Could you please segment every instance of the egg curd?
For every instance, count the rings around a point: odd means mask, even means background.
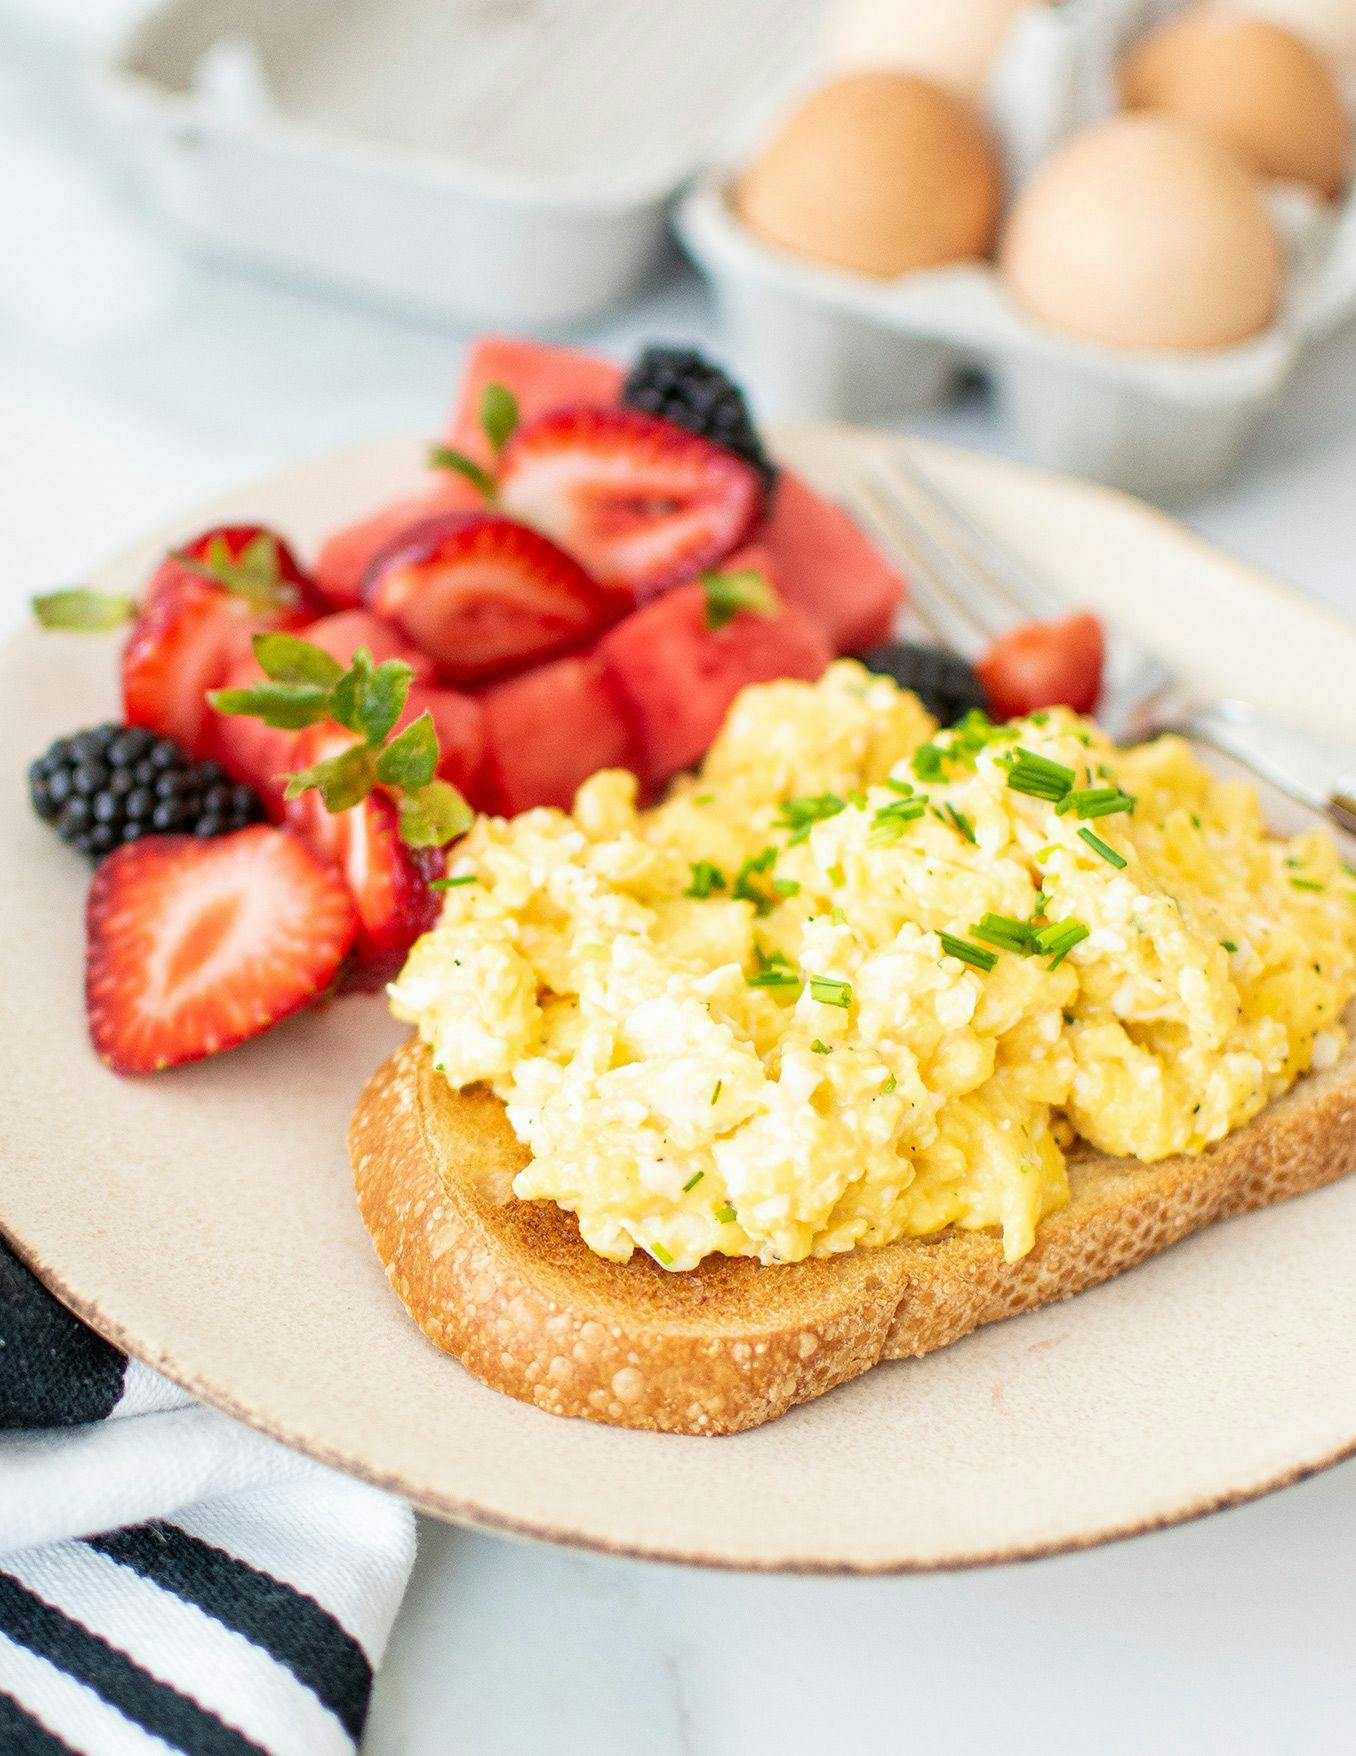
[[[851,662],[837,663],[818,684],[774,683],[743,692],[701,769],[653,809],[638,810],[633,776],[605,770],[580,788],[572,815],[550,808],[479,822],[459,848],[441,923],[417,943],[390,994],[395,1014],[415,1025],[453,1087],[489,1081],[531,1157],[514,1190],[571,1210],[590,1249],[622,1262],[639,1246],[667,1269],[690,1269],[711,1252],[783,1263],[956,1227],[1000,1229],[1008,1260],[1030,1249],[1038,1221],[1068,1200],[1065,1152],[1074,1139],[1147,1160],[1200,1149],[1245,1122],[1310,1066],[1331,1064],[1346,1041],[1340,1018],[1356,987],[1356,886],[1326,835],[1269,839],[1252,790],[1213,778],[1176,737],[1118,751],[1092,723],[1061,709],[995,728],[980,715],[940,733],[915,697]]]

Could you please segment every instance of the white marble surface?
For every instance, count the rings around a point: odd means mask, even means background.
[[[441,1752],[743,1756],[833,1748],[1126,1752],[1334,1753],[1356,1748],[1356,1689],[1349,1648],[1356,1603],[1356,1463],[1275,1497],[1195,1525],[1104,1550],[1008,1570],[896,1580],[743,1579],[520,1546],[424,1521],[416,1575],[375,1694],[367,1745],[373,1756],[441,1756]],[[199,498],[308,454],[390,432],[434,431],[466,338],[176,256],[120,209],[82,145],[66,57],[18,36],[44,15],[36,0],[0,0],[0,555],[0,624],[15,625],[30,591],[78,578],[92,562]],[[1182,511],[1203,533],[1356,614],[1356,334],[1313,359],[1237,481]],[[673,264],[642,303],[584,338],[622,350],[639,335],[711,336],[711,318],[698,287]],[[915,423],[930,434],[1001,452],[1005,442],[980,402]],[[74,39],[81,0],[64,0],[52,13]]]

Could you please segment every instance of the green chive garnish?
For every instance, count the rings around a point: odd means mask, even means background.
[[[736,876],[732,889],[733,897],[753,903],[758,916],[766,915],[773,906],[773,900],[766,890],[756,883],[754,879],[771,869],[777,858],[777,850],[770,845],[763,848],[757,855],[745,860]]]
[[[972,844],[976,844],[976,838],[972,823],[966,815],[958,810],[949,802],[944,804],[943,809],[953,825],[964,838]]]
[[[1013,756],[1007,779],[1008,788],[1031,796],[1057,802],[1072,790],[1076,777],[1075,770],[1019,746]]]
[[[975,937],[990,945],[1023,955],[1030,954],[1035,948],[1034,934],[1028,923],[1009,917],[987,912],[978,922],[972,924],[970,930]]]
[[[727,882],[723,874],[715,864],[709,861],[701,860],[691,864],[691,883],[683,894],[689,897],[707,900],[714,892],[727,890]]]
[[[755,973],[746,977],[746,985],[753,988],[774,989],[801,988],[801,977],[781,952],[765,953],[760,947],[754,946],[758,967]]]
[[[1232,954],[1238,952],[1238,945],[1234,942],[1226,939],[1222,939],[1218,942],[1228,953]]]
[[[735,1209],[729,1202],[713,1209],[715,1219],[721,1224],[733,1222],[737,1218]]]
[[[704,1170],[700,1170],[682,1186],[682,1193],[689,1193],[703,1179],[705,1174]]]
[[[799,881],[780,879],[773,879],[771,887],[775,894],[784,898],[795,896],[800,893],[801,887]]]
[[[892,1073],[890,1073],[879,1089],[878,1095],[887,1095],[893,1092],[897,1089],[897,1077]]]
[[[997,963],[997,954],[946,932],[939,932],[938,936],[944,953],[985,972],[991,971]]]
[[[816,1038],[812,1042],[810,1046],[811,1052],[820,1055],[826,1055],[832,1052],[831,1048],[820,1039]]]
[[[467,874],[436,879],[430,882],[428,887],[432,890],[443,891],[474,884],[479,881],[477,874]]]
[[[934,744],[929,743],[918,746],[912,754],[911,763],[914,774],[920,779],[927,781],[941,781],[944,777],[944,764],[946,753],[942,748]]]
[[[1038,950],[1045,954],[1054,954],[1048,967],[1052,970],[1058,967],[1073,947],[1089,937],[1089,930],[1083,923],[1073,920],[1066,920],[1035,929],[1033,935]]]
[[[877,809],[872,816],[872,825],[868,838],[868,845],[879,845],[896,840],[903,834],[906,826],[924,815],[928,803],[926,795],[918,795],[913,797],[897,799]]]
[[[835,863],[826,868],[826,875],[834,887],[842,887],[845,883],[845,874],[841,864]]]
[[[1127,864],[1126,858],[1099,837],[1090,829],[1085,827],[1078,830],[1079,837],[1102,858],[1116,868],[1125,868]]]
[[[852,1004],[852,988],[850,983],[844,980],[820,976],[811,976],[809,982],[811,998],[820,1003],[844,1009],[850,1008]]]
[[[650,1252],[661,1265],[668,1267],[672,1266],[674,1258],[665,1246],[657,1241],[650,1246]]]
[[[1326,889],[1324,884],[1314,880],[1292,876],[1289,881],[1292,887],[1297,889],[1315,892],[1322,892]]]
[[[1091,819],[1126,812],[1134,812],[1135,798],[1115,786],[1077,790],[1069,793],[1057,804],[1058,815],[1072,812],[1081,819]]]
[[[718,1079],[713,1089],[710,1102],[714,1106],[719,1099],[723,1086],[723,1079]]]
[[[793,846],[805,841],[815,823],[837,815],[847,808],[845,800],[831,793],[794,797],[781,801],[774,827],[791,831],[788,845]]]

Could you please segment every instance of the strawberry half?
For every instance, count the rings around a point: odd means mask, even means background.
[[[442,681],[468,683],[515,670],[584,641],[617,618],[627,606],[621,598],[600,588],[576,561],[546,537],[512,519],[486,512],[439,516],[402,533],[374,557],[364,581],[364,596],[371,610],[394,621],[433,662]]]
[[[91,1038],[102,1060],[119,1073],[147,1073],[206,1057],[258,1035],[326,991],[352,944],[357,924],[346,887],[294,837],[263,824],[211,840],[177,836],[151,837],[116,849],[97,869],[88,900],[87,1001]]]
[[[209,751],[213,715],[205,698],[207,691],[222,686],[258,631],[301,628],[314,617],[317,601],[286,544],[258,526],[211,529],[165,560],[154,575],[123,652],[122,672],[125,721],[171,738],[196,757]]]
[[[377,987],[398,973],[410,945],[438,919],[439,899],[428,881],[442,875],[446,860],[441,849],[412,849],[400,839],[396,806],[386,794],[376,790],[350,809],[331,813],[316,790],[307,790],[285,805],[286,825],[339,876],[349,891],[358,917],[356,945],[358,967],[352,976],[355,987]],[[328,723],[300,733],[293,753],[296,768],[305,768],[339,753],[354,743],[353,734]]]
[[[504,449],[499,485],[503,508],[550,536],[575,556],[600,583],[641,598],[652,596],[719,562],[743,542],[763,511],[765,489],[753,468],[728,452],[660,417],[630,409],[566,408],[543,415],[519,428]]]

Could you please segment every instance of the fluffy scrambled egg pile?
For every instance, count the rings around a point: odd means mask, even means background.
[[[416,945],[390,996],[397,1016],[416,1025],[453,1086],[489,1081],[532,1157],[514,1190],[570,1209],[594,1252],[622,1261],[638,1246],[667,1268],[688,1270],[712,1252],[783,1262],[957,1228],[1000,1228],[1009,1260],[1030,1249],[1038,1220],[1068,1200],[1064,1150],[1073,1138],[1147,1160],[1200,1149],[1245,1122],[1310,1066],[1332,1063],[1345,1039],[1340,1018],[1356,987],[1356,889],[1327,836],[1268,839],[1251,789],[1212,778],[1178,738],[1117,751],[1093,723],[1058,709],[997,728],[979,716],[940,733],[914,696],[846,661],[818,682],[751,687],[737,701],[702,770],[652,810],[638,810],[633,776],[605,770],[581,787],[572,816],[549,808],[480,822],[460,848],[442,922]]]

